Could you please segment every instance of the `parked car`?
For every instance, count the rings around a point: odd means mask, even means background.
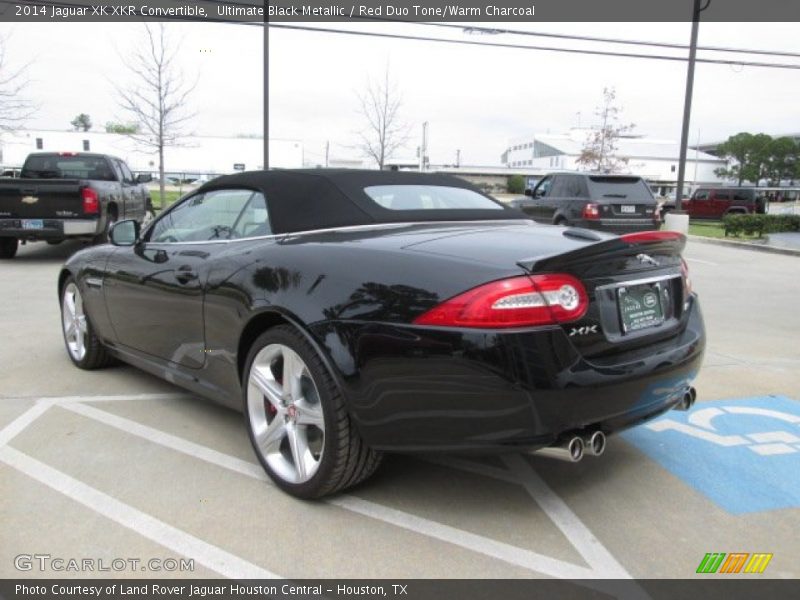
[[[660,222],[658,206],[650,188],[644,180],[636,176],[611,175],[580,173],[552,173],[540,180],[534,189],[524,191],[530,197],[512,200],[511,205],[521,210],[538,222],[581,227],[619,233],[658,229]]]
[[[55,244],[74,237],[90,239],[96,242],[105,242],[111,226],[119,219],[134,219],[143,223],[154,216],[149,191],[144,184],[150,181],[150,175],[134,176],[125,162],[115,157],[102,154],[67,152],[32,153],[27,157],[18,177],[0,179],[0,258],[13,258],[16,254],[19,241],[42,240]]]
[[[96,369],[117,358],[243,413],[256,456],[277,486],[299,497],[320,497],[357,484],[376,470],[383,452],[515,452],[540,450],[573,461],[604,451],[606,436],[694,401],[693,382],[706,345],[702,315],[681,255],[686,239],[676,232],[649,231],[616,236],[585,230],[539,225],[456,177],[389,171],[284,170],[222,176],[194,190],[143,229],[135,220],[119,221],[110,232],[111,244],[82,249],[66,262],[57,280],[67,356],[81,369]]]
[[[691,218],[708,219],[720,219],[728,214],[765,214],[768,209],[768,201],[765,195],[757,188],[729,187],[701,187],[694,192],[689,200],[682,203],[682,208]]]

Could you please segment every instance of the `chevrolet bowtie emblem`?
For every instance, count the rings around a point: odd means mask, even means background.
[[[28,204],[33,204],[37,202],[38,202],[38,197],[29,195],[27,196],[23,196],[21,200],[23,203]]]

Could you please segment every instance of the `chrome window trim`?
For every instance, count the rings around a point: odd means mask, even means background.
[[[498,223],[517,224],[524,224],[528,226],[538,226],[534,221],[527,219],[501,219],[497,220],[486,220],[428,221],[384,223],[336,227],[302,231],[223,240],[207,240],[172,242],[162,242],[146,241],[146,245],[166,245],[170,246],[185,245],[231,243],[258,240],[294,237],[328,232],[347,231],[354,231],[374,229],[387,229],[412,225],[429,224],[433,225],[442,224]]]

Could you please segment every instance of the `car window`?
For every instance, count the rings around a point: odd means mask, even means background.
[[[255,237],[269,235],[272,233],[269,218],[266,200],[262,193],[256,192],[251,197],[242,211],[233,227],[233,237],[238,238]]]
[[[122,172],[124,181],[127,183],[133,183],[134,179],[133,175],[129,168],[128,168],[127,164],[120,160],[121,161],[117,161],[120,169]]]
[[[709,195],[709,191],[707,190],[697,190],[694,195],[693,200],[703,201],[708,199]]]
[[[739,191],[734,191],[733,195],[733,199],[739,201],[752,201],[753,197],[753,192],[750,190],[741,190]]]
[[[478,209],[503,210],[503,206],[480,194],[471,190],[464,188],[434,185],[383,185],[379,186],[371,186],[364,188],[365,193],[381,207],[391,210],[451,210]]]
[[[219,190],[193,196],[184,201],[159,219],[152,228],[149,240],[153,242],[183,242],[233,239],[238,237],[234,227],[241,220],[242,227],[251,222],[240,219],[244,208],[255,193],[251,190]]]
[[[730,200],[730,195],[727,191],[723,191],[721,190],[715,192],[714,196],[716,200]]]
[[[588,177],[588,186],[592,199],[603,200],[618,200],[628,202],[650,202],[654,200],[650,187],[639,177],[604,175],[593,175]]]
[[[115,177],[105,158],[100,156],[83,156],[66,153],[58,155],[30,155],[26,160],[21,173],[22,178],[87,179],[102,181],[114,181]]]
[[[548,197],[553,181],[553,177],[545,177],[537,186],[534,191],[534,197]]]

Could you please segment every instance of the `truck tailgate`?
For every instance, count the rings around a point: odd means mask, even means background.
[[[81,189],[86,186],[86,182],[76,179],[19,179],[0,180],[0,218],[60,218],[83,217]]]

